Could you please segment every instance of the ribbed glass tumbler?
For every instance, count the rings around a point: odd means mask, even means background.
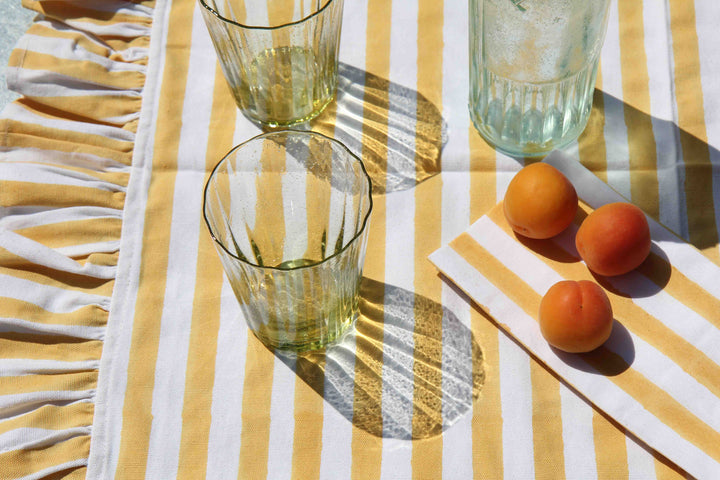
[[[606,30],[610,0],[469,0],[470,116],[481,136],[496,149],[513,156],[540,156],[574,141],[585,128],[591,111],[599,57]]]
[[[336,95],[338,57],[344,0],[200,0],[204,19],[214,45],[224,74],[239,108],[251,120],[264,126],[275,127],[288,126],[304,122],[318,115]]]
[[[268,347],[298,352],[323,348],[340,337],[355,321],[359,313],[359,292],[372,207],[371,182],[361,161],[340,142],[314,132],[278,131],[258,136],[232,149],[213,170],[204,192],[204,216],[224,268],[250,330]]]

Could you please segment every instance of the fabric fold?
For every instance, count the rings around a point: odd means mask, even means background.
[[[89,453],[98,372],[117,266],[124,204],[144,86],[154,2],[109,1],[105,2],[24,0],[23,6],[39,13],[12,53],[7,69],[8,87],[23,96],[0,113],[0,352],[0,462],[3,466],[2,478],[41,478],[72,474],[83,478]]]

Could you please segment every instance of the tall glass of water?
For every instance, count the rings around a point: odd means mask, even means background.
[[[574,141],[585,128],[591,110],[599,57],[606,30],[610,0],[469,0],[470,116],[481,136],[496,149],[513,156],[540,156]]]

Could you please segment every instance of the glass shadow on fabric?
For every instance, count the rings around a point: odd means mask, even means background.
[[[354,329],[340,342],[325,350],[290,356],[276,351],[277,357],[293,369],[300,378],[356,427],[378,437],[412,440],[429,438],[440,434],[471,410],[473,401],[478,398],[485,379],[483,352],[469,329],[448,309],[438,303],[409,291],[364,277],[361,286],[360,316]],[[431,347],[418,351],[413,346],[420,342]]]
[[[441,152],[448,139],[447,124],[437,106],[419,92],[344,63],[340,63],[338,69],[338,84],[336,100],[320,115],[312,121],[308,127],[336,138],[362,158],[373,182],[373,194],[384,194],[408,189],[441,172]]]
[[[361,161],[339,142],[314,132],[280,131],[257,136],[232,149],[213,170],[205,188],[203,213],[225,271],[251,331],[265,344],[273,348],[301,351],[322,348],[338,339],[354,322],[358,314],[358,297],[372,206],[370,180]]]
[[[308,1],[274,2],[267,0],[200,0],[201,11],[217,54],[224,75],[240,110],[253,122],[272,127],[289,126],[304,122],[318,115],[334,97],[336,89],[338,59],[343,7],[343,0]]]

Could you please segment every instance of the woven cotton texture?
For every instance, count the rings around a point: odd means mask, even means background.
[[[364,161],[373,182],[373,203],[358,321],[352,334],[330,351],[294,358],[268,350],[248,331],[202,218],[202,190],[211,169],[233,146],[261,132],[238,111],[223,76],[197,1],[24,1],[40,14],[12,56],[7,78],[23,96],[4,111],[0,173],[0,415],[0,478],[68,478],[411,479],[688,478],[716,478],[716,362],[710,343],[696,343],[694,324],[712,319],[715,280],[698,280],[688,271],[699,259],[717,269],[720,216],[720,64],[715,53],[720,42],[720,8],[715,0],[613,1],[588,128],[564,153],[680,237],[659,245],[673,268],[661,294],[650,279],[643,304],[619,299],[632,313],[619,319],[633,341],[635,359],[619,356],[630,367],[599,375],[580,369],[577,378],[539,356],[533,346],[508,335],[504,315],[478,307],[455,283],[444,278],[428,257],[465,232],[502,200],[508,181],[527,162],[498,154],[480,139],[468,117],[468,5],[462,0],[359,0],[345,3],[337,99],[307,127],[342,141]],[[688,331],[653,320],[647,333],[638,319],[655,307],[648,294],[660,295],[678,309]],[[642,408],[617,413],[622,399],[637,399],[631,388],[672,398],[674,411],[644,398]],[[604,403],[580,382],[589,375],[618,394],[618,404]],[[577,261],[555,265],[539,260],[552,279],[584,267]],[[651,376],[664,363],[687,390]],[[666,435],[645,437],[650,419],[664,421]],[[517,242],[492,220],[504,249]],[[529,286],[519,294],[532,303],[542,289]],[[672,332],[676,347],[667,351],[659,338]],[[283,0],[273,0],[269,15],[282,14]],[[692,354],[700,363],[685,366],[681,357]],[[648,351],[658,363],[643,371]],[[668,269],[646,272],[653,280]]]

